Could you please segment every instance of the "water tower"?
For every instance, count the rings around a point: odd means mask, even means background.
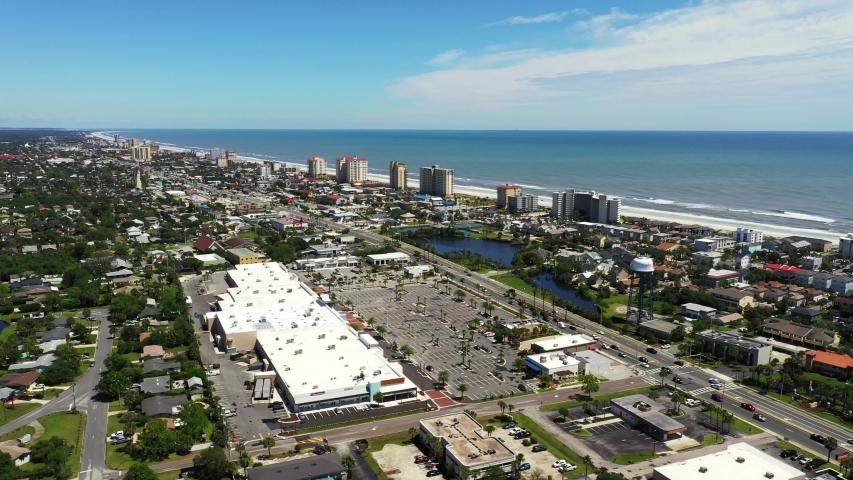
[[[643,322],[653,320],[654,268],[653,260],[647,256],[637,256],[630,265],[632,282],[632,287],[629,292],[628,314],[626,320],[630,321],[633,315],[635,316],[637,325]],[[632,310],[635,297],[637,304],[637,310]]]

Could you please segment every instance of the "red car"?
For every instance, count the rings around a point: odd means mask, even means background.
[[[750,411],[755,411],[756,409],[756,407],[750,403],[743,403],[742,402],[741,407]]]
[[[711,399],[718,402],[722,402],[723,400],[723,398],[721,394],[717,393],[713,393],[711,396]]]
[[[428,457],[423,456],[419,456],[415,458],[415,463],[418,464],[425,463],[428,461]]]

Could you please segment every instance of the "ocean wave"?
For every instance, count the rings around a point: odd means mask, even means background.
[[[752,211],[747,209],[729,209],[727,210],[731,212],[746,213],[752,213]]]
[[[518,185],[524,188],[532,189],[537,190],[549,190],[545,187],[536,185],[531,185],[521,184],[519,183]]]
[[[833,223],[837,220],[834,219],[820,216],[786,211],[780,212],[751,212],[758,215],[771,216],[816,222],[827,223]]]

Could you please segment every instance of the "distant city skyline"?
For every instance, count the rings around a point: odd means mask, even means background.
[[[853,2],[846,0],[594,1],[482,2],[330,2],[176,3],[160,1],[121,5],[95,0],[82,6],[60,2],[8,2],[0,5],[5,37],[16,40],[0,52],[4,70],[0,82],[0,127],[115,128],[425,129],[638,130],[853,130],[853,48]]]

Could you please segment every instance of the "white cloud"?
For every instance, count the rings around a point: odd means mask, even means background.
[[[431,65],[446,65],[452,62],[465,54],[464,50],[450,50],[439,54],[434,57],[430,60],[425,63]]]
[[[511,55],[501,52],[467,58],[452,68],[401,79],[390,88],[393,96],[459,104],[468,107],[496,106],[576,94],[581,83],[580,94],[591,97],[638,92],[665,96],[672,92],[700,92],[706,87],[725,97],[726,92],[763,89],[769,82],[778,85],[817,85],[853,75],[853,3],[849,0],[765,0],[710,1],[640,17],[618,10],[577,23],[573,29],[591,29],[596,35],[597,45],[582,50],[517,50]],[[606,81],[590,82],[581,79],[597,76]],[[689,74],[700,69],[703,75]]]
[[[554,22],[559,22],[569,15],[582,15],[587,13],[587,11],[582,9],[573,9],[575,10],[560,12],[553,12],[530,17],[518,16],[512,17],[485,25],[487,27],[491,26],[504,25],[535,24],[537,23]]]

